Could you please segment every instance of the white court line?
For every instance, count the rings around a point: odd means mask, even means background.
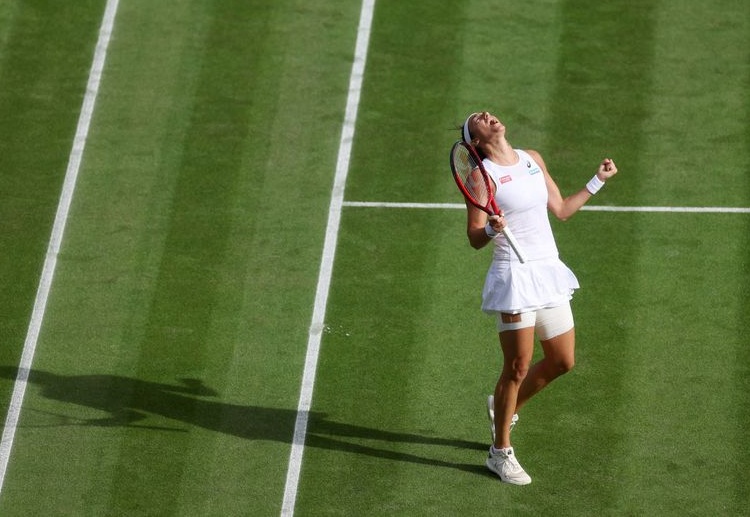
[[[606,206],[589,205],[582,207],[582,210],[589,211],[620,212],[650,212],[654,213],[665,212],[688,213],[750,213],[750,208],[736,207],[682,207],[660,206]]]
[[[294,512],[309,415],[325,315],[343,203],[344,191],[349,168],[350,157],[355,128],[372,22],[375,0],[363,0],[360,17],[354,57],[351,73],[345,114],[338,154],[337,164],[328,217],[327,227],[308,342],[292,445],[290,454],[281,513],[282,516],[292,516]]]
[[[624,212],[658,212],[693,213],[750,213],[750,208],[738,207],[681,207],[659,206],[616,206],[586,205],[580,209],[583,211]],[[465,204],[461,203],[425,203],[395,202],[378,202],[344,201],[343,206],[350,207],[373,208],[403,208],[426,209],[465,209]]]
[[[74,139],[55,219],[29,325],[0,444],[0,492],[3,485],[23,401],[49,294],[66,223],[83,155],[109,43],[119,0],[108,0],[99,31],[99,36]]]

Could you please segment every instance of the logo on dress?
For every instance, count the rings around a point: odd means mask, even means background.
[[[528,172],[530,175],[534,175],[540,173],[541,171],[542,170],[538,167],[534,167],[534,168],[529,170]]]
[[[512,177],[509,175],[507,175],[500,178],[500,183],[503,184],[512,181]]]

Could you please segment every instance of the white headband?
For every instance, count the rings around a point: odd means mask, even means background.
[[[471,113],[467,118],[464,124],[463,125],[463,134],[462,134],[464,142],[468,144],[471,144],[471,137],[469,129],[469,123],[470,119],[477,113]]]

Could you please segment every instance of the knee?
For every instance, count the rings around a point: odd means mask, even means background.
[[[503,370],[503,376],[507,382],[521,383],[524,379],[528,373],[529,367],[528,363],[523,363],[518,361],[506,366]]]
[[[575,364],[575,359],[572,357],[567,357],[565,358],[560,358],[555,361],[554,365],[558,373],[558,375],[562,375],[571,371]]]

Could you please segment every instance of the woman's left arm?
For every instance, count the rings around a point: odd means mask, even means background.
[[[613,160],[606,158],[600,164],[594,177],[587,183],[585,187],[573,194],[567,197],[563,197],[558,187],[548,172],[545,164],[540,154],[532,149],[527,151],[542,168],[544,175],[548,192],[548,209],[560,220],[566,220],[576,213],[604,184],[605,181],[609,179],[617,173],[617,168]]]

